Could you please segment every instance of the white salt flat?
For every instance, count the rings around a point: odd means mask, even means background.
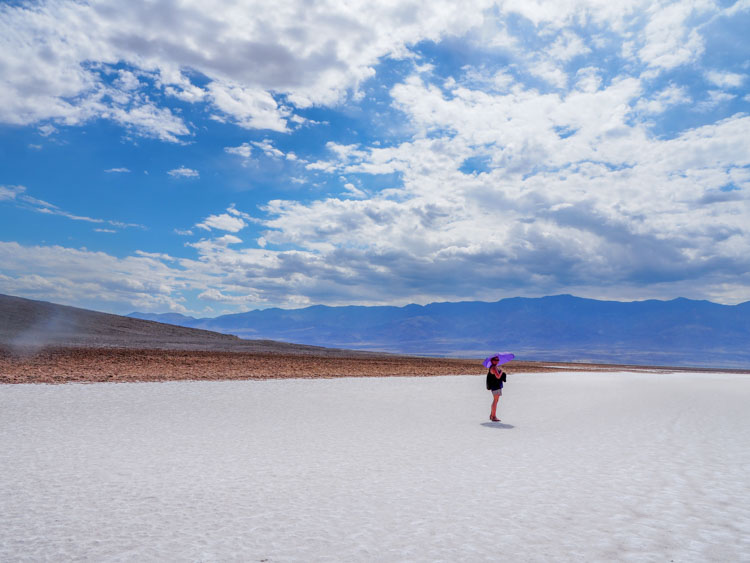
[[[0,560],[169,561],[561,561],[749,561],[750,552],[750,377],[730,374],[559,373],[510,375],[498,413],[503,423],[488,422],[491,394],[484,389],[484,376],[65,385],[3,385],[0,394]]]

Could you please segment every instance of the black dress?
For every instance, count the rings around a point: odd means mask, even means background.
[[[506,376],[505,372],[501,372],[501,378],[498,379],[491,371],[491,368],[488,372],[486,381],[487,389],[492,391],[501,389],[503,388],[503,384],[506,380]]]

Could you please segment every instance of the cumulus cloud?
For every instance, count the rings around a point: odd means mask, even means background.
[[[744,83],[746,76],[741,74],[730,72],[723,72],[714,70],[710,70],[706,74],[707,79],[713,84],[721,88],[739,88]]]
[[[209,216],[203,221],[197,224],[196,227],[206,230],[216,229],[231,232],[238,232],[246,227],[245,221],[241,218],[226,213],[222,214]]]
[[[251,157],[253,150],[253,146],[250,142],[246,142],[241,145],[236,147],[225,147],[225,152],[243,157],[243,158],[247,159]]]
[[[132,256],[117,258],[105,253],[59,246],[23,246],[15,242],[0,242],[0,261],[3,265],[3,274],[0,278],[0,291],[32,298],[41,298],[74,305],[100,303],[102,307],[114,308],[123,313],[130,312],[134,306],[146,310],[168,310],[186,312],[178,291],[190,286],[183,278],[180,269],[171,268],[158,259],[144,256]]]
[[[286,117],[289,111],[279,107],[271,94],[260,88],[249,88],[238,85],[214,82],[210,85],[209,90],[215,106],[240,126],[249,129],[268,129],[283,132],[287,131]]]
[[[285,153],[277,148],[269,138],[262,141],[254,141],[246,142],[241,145],[234,147],[224,147],[225,152],[243,157],[244,159],[248,159],[255,153],[260,154],[273,159],[284,159],[292,161],[297,160],[297,156],[293,152]]]
[[[568,81],[567,73],[553,62],[549,60],[540,60],[530,65],[528,69],[531,73],[543,79],[551,85],[557,88],[565,88]]]
[[[248,214],[237,210],[235,206],[231,205],[224,213],[216,215],[211,215],[195,226],[201,229],[209,231],[213,229],[235,233],[245,228],[249,222],[255,222],[254,218]],[[227,237],[223,239],[232,242],[240,242],[239,239],[233,240],[237,237]]]
[[[484,44],[518,52],[524,49],[516,38],[511,38],[504,22],[512,14],[527,18],[550,39],[543,56],[527,62],[531,71],[555,87],[564,88],[569,77],[558,64],[592,52],[584,38],[566,26],[590,23],[608,28],[632,42],[634,14],[643,14],[645,28],[632,53],[654,69],[670,69],[695,60],[704,50],[704,40],[691,21],[711,14],[711,2],[672,2],[655,4],[641,0],[630,0],[606,6],[595,0],[578,0],[556,3],[511,0],[474,2],[470,11],[452,2],[413,0],[395,6],[364,1],[344,6],[329,4],[312,6],[301,1],[270,5],[260,0],[248,0],[216,9],[214,4],[190,0],[177,5],[123,4],[108,0],[95,3],[43,0],[32,7],[6,4],[0,8],[0,64],[5,70],[0,77],[0,121],[17,124],[39,123],[48,120],[65,125],[78,125],[95,118],[112,119],[137,134],[175,142],[192,133],[181,117],[146,94],[153,88],[186,103],[208,103],[219,117],[245,128],[286,132],[302,118],[294,113],[296,108],[339,103],[375,74],[374,67],[382,58],[408,56],[410,46],[422,41],[437,41],[446,36],[456,37],[471,31],[488,40]],[[198,73],[205,78],[205,86],[196,85],[190,77]],[[737,81],[727,75],[723,80]]]
[[[136,101],[135,103],[127,103],[119,105],[113,105],[101,110],[100,117],[119,123],[129,130],[137,134],[148,137],[155,137],[166,142],[178,142],[179,138],[189,134],[189,130],[181,118],[177,117],[170,109],[157,106],[150,102],[142,103]]]
[[[122,69],[117,72],[118,76],[114,83],[123,90],[129,91],[131,90],[135,90],[141,87],[141,83],[136,75],[132,72]]]
[[[695,60],[703,53],[705,46],[703,38],[698,30],[687,23],[689,19],[711,11],[713,7],[711,2],[677,2],[665,4],[651,4],[647,11],[650,17],[644,30],[645,42],[638,52],[639,58],[653,68],[668,70],[685,64]]]
[[[32,6],[6,4],[0,7],[0,68],[0,122],[26,124],[49,120],[66,125],[77,125],[94,118],[112,119],[140,134],[146,134],[173,142],[190,133],[183,121],[168,109],[147,102],[139,93],[153,82],[168,95],[189,103],[208,102],[220,115],[244,128],[286,131],[293,111],[278,102],[274,93],[282,93],[296,107],[336,103],[374,73],[373,66],[385,55],[403,56],[408,45],[421,40],[437,39],[445,33],[462,33],[481,22],[482,12],[491,3],[481,2],[468,11],[446,0],[428,2],[420,0],[394,6],[362,1],[355,5],[324,4],[313,6],[303,2],[269,4],[261,0],[250,0],[217,8],[214,4],[193,0],[179,4],[122,4],[111,0],[94,3],[44,0]],[[185,70],[201,73],[208,81],[206,88],[192,83]],[[112,78],[106,78],[109,69],[120,62],[130,67],[111,70]]]
[[[682,87],[674,85],[670,86],[653,94],[650,98],[642,97],[636,104],[636,109],[648,114],[659,114],[672,107],[678,105],[690,103],[692,100],[686,87]]]
[[[390,148],[329,144],[331,159],[309,164],[309,168],[328,173],[402,172],[404,184],[364,201],[329,199],[308,204],[286,201],[271,201],[265,211],[274,218],[264,223],[271,229],[263,235],[269,244],[292,244],[320,256],[350,268],[346,275],[338,272],[327,274],[364,292],[365,278],[399,280],[394,286],[416,301],[419,293],[442,296],[454,291],[465,296],[519,293],[530,284],[543,294],[568,288],[627,286],[670,284],[685,289],[695,279],[716,299],[725,283],[732,288],[722,299],[748,298],[737,279],[750,263],[740,248],[750,249],[750,234],[744,222],[750,211],[747,170],[750,153],[742,139],[749,120],[742,114],[665,139],[650,135],[646,124],[637,120],[639,110],[650,115],[690,100],[685,89],[674,85],[658,92],[651,101],[642,99],[643,83],[635,78],[621,78],[601,88],[574,89],[564,94],[545,94],[520,88],[508,93],[489,93],[456,86],[449,95],[415,76],[392,88],[394,101],[420,133],[412,140]],[[463,161],[484,154],[489,169],[480,174],[461,173]],[[735,174],[737,191],[722,191]]]
[[[367,192],[357,187],[350,182],[344,183],[345,194],[355,198],[367,198]]]
[[[181,167],[174,169],[168,171],[167,174],[174,178],[197,178],[200,176],[199,171],[182,166]]]
[[[591,52],[591,48],[587,47],[581,37],[569,30],[564,30],[556,40],[548,51],[549,55],[556,59],[564,61],[568,61],[577,56]]]

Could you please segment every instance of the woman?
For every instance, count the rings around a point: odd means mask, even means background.
[[[489,370],[487,376],[487,389],[492,391],[493,399],[491,409],[490,420],[494,422],[500,422],[496,415],[497,406],[499,399],[502,395],[503,382],[506,381],[506,373],[501,370],[498,370],[499,357],[491,357]]]

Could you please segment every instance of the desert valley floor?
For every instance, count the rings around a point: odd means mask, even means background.
[[[501,405],[499,423],[488,422],[489,398],[481,375],[119,383],[0,386],[0,560],[302,561],[487,560],[524,561],[747,561],[750,548],[750,377],[746,374],[612,371],[598,372],[516,373],[510,376]]]

